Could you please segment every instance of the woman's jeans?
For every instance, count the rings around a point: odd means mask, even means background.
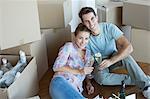
[[[69,82],[62,77],[54,77],[51,81],[49,89],[49,93],[50,93],[52,99],[85,99],[85,97],[74,88],[72,86]]]
[[[127,85],[136,85],[141,89],[145,88],[145,87],[150,85],[150,80],[149,78],[142,70],[132,57],[133,56],[128,56],[128,57],[115,64],[114,64],[108,68],[105,69],[101,71],[99,71],[97,66],[95,67],[94,78],[99,84],[104,85],[121,85],[121,81],[124,80]],[[125,68],[128,72],[127,76],[126,74],[119,74],[111,73],[111,70],[115,69],[117,67],[121,67]]]

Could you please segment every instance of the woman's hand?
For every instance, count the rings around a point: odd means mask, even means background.
[[[94,93],[94,88],[92,84],[91,83],[87,83],[86,88],[87,92],[89,95]]]
[[[81,69],[81,74],[86,74],[84,75],[91,74],[92,70],[93,72],[94,67],[85,67]]]

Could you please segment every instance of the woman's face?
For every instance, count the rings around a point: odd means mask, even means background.
[[[90,33],[88,32],[83,31],[79,31],[75,38],[75,42],[77,45],[79,49],[85,49],[86,45],[88,44]]]

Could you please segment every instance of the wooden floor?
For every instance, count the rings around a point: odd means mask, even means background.
[[[53,72],[51,68],[50,71],[49,69],[39,83],[39,87],[40,87],[39,93],[40,99],[51,99],[49,93],[49,84],[53,74]]]
[[[87,98],[91,99],[97,95],[100,94],[98,95],[102,95],[106,98],[108,98],[108,96],[109,96],[113,93],[117,94],[120,88],[120,86],[102,86],[98,85],[94,80],[93,83],[94,87],[95,85],[95,93],[91,95],[87,95],[85,91],[83,92],[84,96],[89,97]],[[41,99],[51,99],[49,95],[49,84],[53,74],[52,70],[50,68],[50,71],[49,69],[41,80],[40,83],[40,88],[39,95]],[[134,86],[127,86],[126,89],[126,93],[129,94],[136,93],[137,99],[145,99],[141,93],[139,89]],[[140,63],[138,63],[142,66],[141,67],[146,74],[149,75],[150,75],[150,64]],[[124,72],[126,71],[121,71]]]

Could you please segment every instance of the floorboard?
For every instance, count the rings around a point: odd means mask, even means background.
[[[106,98],[108,98],[108,96],[109,96],[113,93],[117,94],[120,89],[120,86],[102,86],[98,85],[95,81],[91,82],[94,84],[95,88],[95,93],[91,95],[87,95],[85,90],[84,93],[83,91],[84,96],[89,97],[87,98],[91,99],[97,95],[100,94],[98,95],[102,95]],[[39,83],[40,87],[39,95],[41,99],[51,99],[50,95],[49,94],[49,84],[53,74],[52,69],[49,69],[43,77]],[[129,94],[136,93],[137,99],[145,99],[138,88],[135,86],[127,86],[126,89],[126,94]],[[148,75],[150,75],[150,64],[144,63],[139,62],[138,64],[140,65],[144,72]],[[126,73],[126,71],[122,70],[121,69],[121,73]],[[120,69],[119,71],[115,71],[119,73],[120,73]]]

